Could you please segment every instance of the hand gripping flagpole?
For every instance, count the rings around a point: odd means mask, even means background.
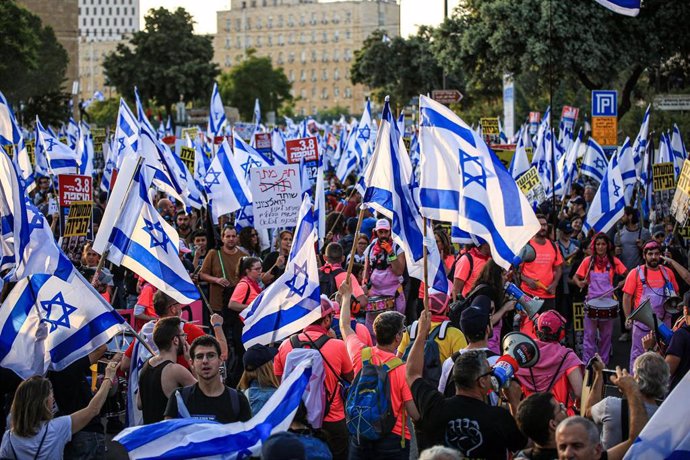
[[[423,300],[424,310],[428,312],[429,306],[429,296],[428,273],[428,249],[425,243],[423,245],[423,267],[424,289],[424,295]],[[423,216],[423,230],[424,242],[426,243],[427,233],[427,218]]]
[[[353,244],[351,250],[350,256],[350,260],[348,264],[346,276],[345,280],[349,283],[351,273],[353,269],[357,244]],[[355,236],[359,234],[364,215],[365,211],[365,208],[361,202],[360,205],[360,210],[359,214],[356,228],[355,232]]]

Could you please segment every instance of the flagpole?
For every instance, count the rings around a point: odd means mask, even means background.
[[[423,303],[425,312],[429,310],[429,296],[428,273],[428,249],[425,243],[423,246],[423,262],[424,292]],[[427,218],[423,216],[423,234],[425,242],[427,237]]]
[[[349,283],[351,273],[353,269],[357,245],[353,244],[351,249],[350,256],[350,260],[348,264],[347,272],[345,282]],[[359,233],[364,216],[365,211],[365,207],[360,203],[360,210],[359,214],[356,228],[355,235],[358,235]]]
[[[343,213],[339,212],[340,213],[336,213],[336,217],[330,229],[325,233],[326,235],[331,232],[333,231],[340,219]],[[346,204],[350,199],[357,190],[355,185],[351,186],[353,187],[346,199]],[[356,185],[357,181],[355,181]]]

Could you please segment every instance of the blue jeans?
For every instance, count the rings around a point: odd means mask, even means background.
[[[72,440],[65,446],[64,453],[65,460],[102,460],[105,456],[105,437],[104,433],[81,431],[72,435]]]
[[[358,443],[356,437],[352,436],[350,438],[349,460],[369,460],[373,459],[380,460],[405,460],[409,459],[409,440],[405,440],[405,446],[401,447],[401,436],[394,434],[389,434],[381,439],[374,441],[361,439]]]

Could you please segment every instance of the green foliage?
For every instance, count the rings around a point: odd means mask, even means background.
[[[337,106],[331,108],[318,111],[317,118],[321,122],[329,122],[337,120],[343,115],[348,116],[349,114],[349,108],[337,105]]]
[[[143,100],[154,99],[159,104],[164,106],[169,115],[172,107],[182,95],[188,100],[199,98],[208,100],[214,79],[219,73],[217,65],[212,63],[213,51],[211,37],[193,34],[193,17],[182,8],[172,12],[162,8],[150,10],[145,19],[145,29],[135,33],[127,45],[119,44],[116,51],[106,56],[103,65],[109,85],[115,86],[119,93],[133,98],[133,87],[137,86]]]
[[[110,126],[115,126],[119,108],[119,98],[111,98],[103,101],[93,101],[88,108],[88,112],[92,125],[96,125],[101,127]]]
[[[365,40],[361,49],[355,52],[355,57],[351,69],[351,79],[353,84],[365,84],[373,90],[373,98],[382,103],[386,95],[390,95],[392,104],[402,106],[406,105],[414,97],[443,87],[443,71],[430,51],[431,29],[423,26],[415,37],[406,38],[396,37],[387,42],[382,41],[386,31],[380,30],[375,31]],[[457,88],[458,78],[447,78],[447,87]]]
[[[58,121],[54,118],[60,113],[66,113],[65,96],[61,91],[68,60],[67,52],[57,40],[52,28],[43,26],[39,17],[12,1],[2,1],[0,5],[0,74],[1,90],[12,104],[16,106],[23,101],[27,107],[26,113],[20,114],[25,120],[38,114],[45,123],[52,123]],[[62,105],[52,108],[49,102]],[[59,122],[65,119],[61,116]]]
[[[233,66],[231,70],[221,75],[219,84],[219,88],[224,104],[238,108],[242,120],[251,120],[253,116],[253,111],[256,97],[260,100],[261,108],[264,113],[270,111],[278,111],[284,103],[288,103],[293,99],[290,93],[291,85],[282,68],[274,68],[269,57],[256,57],[254,49],[248,49],[246,58],[240,64]]]
[[[37,115],[44,126],[49,125],[58,126],[70,117],[69,102],[71,98],[71,94],[58,91],[52,91],[41,95],[30,98],[26,104],[22,113],[23,121],[27,125],[33,123]]]

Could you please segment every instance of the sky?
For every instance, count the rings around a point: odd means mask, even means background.
[[[230,9],[230,0],[140,0],[141,20],[142,27],[144,14],[151,8],[163,7],[173,10],[180,6],[185,8],[195,18],[195,33],[216,34],[216,11]],[[401,35],[407,36],[415,33],[418,25],[436,25],[443,20],[444,0],[401,0]],[[456,6],[459,0],[447,0],[449,5],[449,12]]]

